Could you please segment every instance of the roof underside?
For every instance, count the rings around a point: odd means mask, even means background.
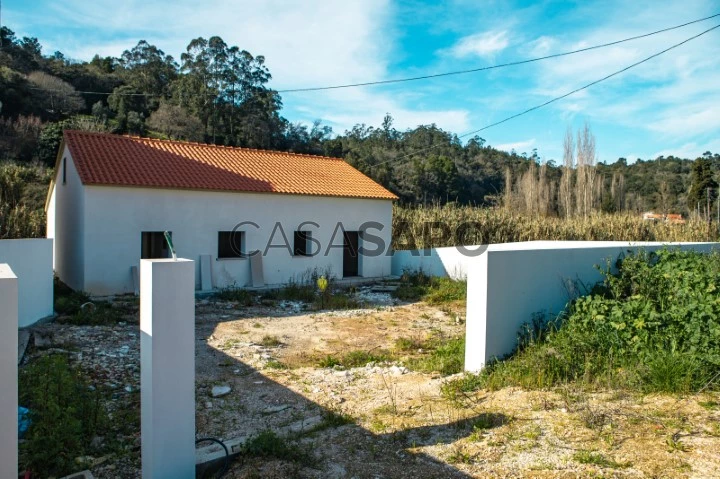
[[[280,152],[141,138],[89,132],[64,131],[64,140],[69,149],[83,184],[96,185],[270,193],[381,199],[394,200],[395,195],[348,164],[342,159]]]

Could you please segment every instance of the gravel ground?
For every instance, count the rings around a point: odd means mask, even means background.
[[[309,312],[302,303],[283,302],[245,307],[232,302],[203,299],[196,303],[196,424],[198,436],[212,436],[227,440],[248,438],[270,429],[303,454],[293,460],[253,458],[235,462],[226,477],[398,478],[433,477],[720,477],[720,397],[708,394],[683,398],[623,394],[615,392],[587,394],[573,390],[526,391],[510,388],[495,392],[481,391],[451,402],[441,395],[442,385],[450,378],[408,370],[402,361],[370,364],[350,369],[318,367],[320,358],[356,351],[390,350],[397,338],[455,337],[464,331],[462,305],[435,307],[423,303],[399,304],[388,295],[363,288],[357,293],[369,304],[364,310]],[[117,431],[124,453],[91,458],[93,474],[99,478],[139,478],[139,339],[137,301],[132,298],[118,298],[128,312],[124,321],[110,326],[71,326],[54,322],[33,328],[34,344],[27,352],[24,364],[44,354],[66,354],[79,363],[93,384],[110,392],[109,412],[114,420],[127,423]]]

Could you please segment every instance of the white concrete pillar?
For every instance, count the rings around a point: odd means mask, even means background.
[[[182,479],[195,477],[195,304],[194,296],[195,284],[195,266],[193,260],[181,259],[143,259],[140,263],[140,318],[141,340],[141,433],[142,477],[146,479]]]
[[[487,343],[487,318],[486,314],[488,299],[488,263],[489,253],[485,252],[477,258],[472,258],[467,264],[467,285],[466,318],[465,362],[464,367],[465,371],[476,373],[485,367]]]
[[[0,477],[5,478],[17,477],[18,469],[18,374],[17,365],[18,343],[18,289],[17,278],[8,264],[0,264]]]

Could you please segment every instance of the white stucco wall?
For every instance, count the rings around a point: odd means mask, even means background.
[[[250,284],[250,259],[217,259],[218,231],[231,231],[239,222],[252,221],[260,227],[245,226],[246,251],[264,250],[276,222],[280,223],[292,249],[294,233],[304,221],[312,221],[320,225],[306,227],[322,245],[321,254],[313,257],[292,257],[286,249],[272,248],[263,259],[264,280],[267,285],[282,284],[310,269],[330,267],[336,277],[342,277],[342,235],[339,231],[334,241],[335,247],[325,254],[338,221],[348,231],[358,231],[364,222],[375,221],[384,225],[383,231],[369,230],[370,234],[380,237],[390,249],[392,201],[292,195],[170,190],[97,186],[84,186],[84,260],[83,289],[95,295],[102,295],[134,292],[130,267],[139,265],[141,250],[141,231],[171,231],[177,255],[196,261],[196,282],[199,289],[200,255],[212,255],[213,284],[217,288],[234,284],[245,286]],[[388,254],[375,257],[364,256],[360,260],[360,275],[364,277],[383,277],[390,274],[392,260]],[[282,244],[282,237],[278,230],[272,244]]]
[[[467,305],[465,369],[469,371],[479,371],[492,358],[505,356],[515,349],[518,330],[525,323],[530,321],[534,313],[544,312],[551,314],[561,312],[570,300],[569,294],[578,282],[591,286],[603,278],[594,265],[605,265],[608,258],[614,263],[621,254],[642,249],[650,251],[668,246],[683,249],[707,252],[720,247],[719,243],[646,243],[573,241],[537,241],[491,245],[486,252],[469,262]]]
[[[440,247],[427,249],[394,251],[392,261],[392,274],[399,277],[405,272],[422,272],[431,276],[448,277],[458,280],[463,280],[467,278],[468,264],[475,256],[466,255],[459,249],[455,247]],[[463,247],[473,252],[485,246],[479,245]]]
[[[12,269],[18,279],[18,321],[19,327],[28,326],[43,318],[53,314],[53,301],[52,239],[22,239],[0,240],[0,263],[7,263]]]
[[[47,238],[54,238],[53,268],[60,279],[72,288],[78,290],[84,290],[84,229],[85,188],[81,181],[69,151],[66,147],[58,165],[54,186],[48,206]],[[66,182],[63,182],[63,161],[66,161]]]

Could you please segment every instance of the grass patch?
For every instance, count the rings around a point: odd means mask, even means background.
[[[392,294],[397,298],[406,301],[415,301],[422,300],[434,305],[457,301],[462,301],[466,299],[466,295],[467,285],[466,281],[457,281],[449,278],[431,277],[422,272],[412,273],[405,272],[401,278],[401,284]]]
[[[621,463],[607,457],[600,453],[586,450],[577,451],[573,456],[573,460],[582,464],[590,464],[605,468],[611,468],[615,469],[622,468],[626,468],[631,466],[630,462]]]
[[[433,340],[424,344],[429,353],[417,358],[411,358],[407,363],[407,367],[414,370],[424,372],[438,372],[443,375],[449,375],[458,373],[463,371],[464,366],[465,344],[464,336],[454,338]]]

